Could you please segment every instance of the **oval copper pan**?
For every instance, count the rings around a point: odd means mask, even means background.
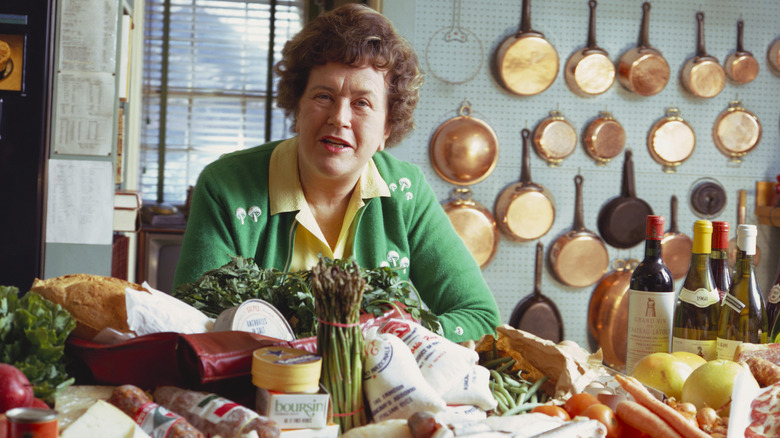
[[[600,237],[585,227],[582,198],[582,190],[583,178],[580,174],[574,177],[576,194],[575,199],[575,211],[573,228],[569,231],[555,240],[550,249],[548,257],[552,272],[558,280],[566,285],[574,287],[585,287],[597,283],[607,270],[609,263],[609,256],[606,246]]]
[[[498,160],[498,140],[495,133],[487,123],[477,118],[471,116],[471,108],[465,101],[459,111],[460,115],[447,120],[439,126],[432,136],[429,147],[430,157],[434,169],[441,178],[450,183],[458,185],[470,185],[478,183],[488,177],[494,170]]]
[[[606,289],[599,293],[601,299],[598,305],[597,321],[592,324],[589,320],[589,325],[595,324],[598,335],[599,345],[603,353],[603,362],[612,368],[620,370],[625,367],[627,348],[628,291],[632,272],[639,263],[635,260],[616,260],[614,264],[614,270],[604,276],[595,289],[593,295],[601,288]]]
[[[720,113],[713,125],[712,135],[715,145],[719,151],[730,159],[731,163],[739,164],[747,154],[757,147],[761,139],[762,133],[762,126],[757,116],[743,107],[739,101],[732,101],[726,110]]]
[[[488,209],[481,204],[471,199],[472,193],[468,188],[458,188],[453,190],[454,198],[442,206],[443,207],[453,226],[481,268],[486,267],[493,259],[496,253],[500,239],[500,235],[494,218]]]
[[[661,165],[664,172],[671,173],[676,172],[677,167],[689,158],[694,151],[696,142],[695,134],[691,125],[679,115],[679,110],[675,108],[668,108],[666,116],[655,122],[648,134],[647,143],[648,149],[652,158]]]
[[[665,232],[661,242],[663,262],[669,269],[675,281],[685,277],[688,271],[690,263],[692,251],[692,241],[690,237],[679,231],[677,222],[678,200],[676,196],[672,194],[671,202],[670,228]]]

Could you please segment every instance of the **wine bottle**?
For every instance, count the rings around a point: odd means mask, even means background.
[[[673,322],[672,351],[688,351],[698,355],[709,361],[717,358],[717,331],[720,306],[719,297],[710,268],[710,261],[712,226],[711,222],[706,220],[699,220],[694,223],[693,232],[693,243],[690,267],[676,302]]]
[[[732,278],[728,257],[729,245],[729,223],[725,221],[712,221],[713,231],[711,245],[710,266],[712,273],[714,282],[719,294],[719,298],[721,302],[730,289]]]
[[[768,333],[768,324],[765,306],[754,272],[753,261],[755,254],[757,230],[756,225],[740,224],[737,230],[737,251],[735,269],[732,284],[727,294],[722,301],[719,319],[717,343],[718,359],[734,360],[734,354],[740,343],[747,342],[757,344],[766,342]]]
[[[767,320],[771,328],[775,327],[773,324],[780,309],[780,263],[778,263],[776,278],[767,296],[766,306],[767,314]]]
[[[630,374],[638,361],[647,355],[657,352],[669,352],[669,347],[675,302],[674,297],[674,280],[670,270],[663,262],[661,242],[664,234],[664,217],[656,215],[648,215],[646,221],[645,253],[644,258],[632,273],[629,284],[628,297],[628,316],[627,327],[628,331],[627,346],[626,373]]]

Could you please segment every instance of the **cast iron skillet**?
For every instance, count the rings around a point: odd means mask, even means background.
[[[549,340],[557,344],[564,339],[564,330],[563,321],[558,309],[552,300],[542,294],[541,289],[542,261],[543,246],[542,242],[537,242],[536,251],[534,289],[533,293],[523,298],[516,306],[509,320],[509,325],[517,329],[531,333],[541,338]]]
[[[598,218],[598,230],[605,242],[614,247],[622,249],[630,248],[645,240],[645,234],[646,216],[654,214],[652,208],[643,200],[636,197],[633,169],[632,150],[626,149],[623,170],[622,191],[621,196],[614,198],[605,204],[600,211]]]

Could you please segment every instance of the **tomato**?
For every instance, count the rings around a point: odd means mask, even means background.
[[[564,404],[564,409],[567,411],[571,418],[573,418],[582,413],[585,409],[591,405],[600,403],[596,397],[587,393],[579,393],[571,396]]]
[[[607,429],[607,438],[620,438],[623,432],[623,425],[622,423],[612,409],[606,405],[599,403],[588,406],[581,415],[598,421],[605,425]]]
[[[565,421],[569,421],[571,418],[567,411],[563,408],[559,406],[551,405],[541,405],[543,406],[538,406],[532,409],[531,412],[540,413],[553,417],[557,417]]]

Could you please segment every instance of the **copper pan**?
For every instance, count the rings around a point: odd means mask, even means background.
[[[674,173],[679,166],[691,156],[695,148],[696,137],[692,127],[686,120],[681,117],[679,109],[675,108],[668,108],[665,116],[655,122],[648,134],[647,144],[651,157],[662,166],[663,171],[667,173]]]
[[[681,75],[681,79],[683,87],[692,94],[697,97],[704,98],[711,98],[716,96],[723,90],[726,80],[726,76],[724,68],[720,64],[717,58],[706,53],[704,38],[704,13],[700,11],[696,13],[697,23],[697,47],[695,56],[685,62]]]
[[[574,287],[584,287],[592,285],[599,281],[606,271],[609,264],[609,257],[607,249],[601,238],[593,232],[585,228],[582,198],[582,189],[583,179],[582,175],[576,175],[574,179],[576,189],[574,223],[572,229],[556,239],[550,249],[548,257],[551,269],[556,278],[566,285]]]
[[[624,53],[619,60],[617,70],[617,78],[621,85],[628,90],[642,96],[649,96],[657,94],[665,88],[670,77],[670,66],[660,51],[649,45],[649,13],[651,6],[649,2],[643,2],[643,12],[638,45]]]
[[[729,158],[732,164],[737,165],[742,162],[744,156],[757,147],[761,139],[762,133],[762,127],[757,115],[745,109],[739,101],[732,101],[727,109],[720,113],[713,125],[712,135],[715,145],[720,152]]]
[[[576,130],[566,118],[562,116],[560,112],[554,110],[549,113],[551,114],[536,125],[533,134],[533,146],[538,155],[545,160],[550,167],[558,167],[564,159],[573,154],[576,149],[578,141],[578,136]]]
[[[470,185],[478,183],[488,177],[494,170],[498,160],[498,140],[495,133],[489,125],[480,119],[471,116],[471,107],[465,100],[459,110],[459,116],[451,118],[440,125],[432,136],[430,143],[430,158],[434,169],[441,178],[450,183],[458,185]]]
[[[759,72],[760,67],[758,62],[751,52],[745,50],[743,44],[744,21],[741,18],[737,23],[737,42],[736,51],[728,56],[724,62],[725,72],[728,78],[739,84],[745,84],[754,80]]]
[[[767,61],[771,72],[776,75],[780,77],[780,38],[777,38],[770,44],[767,50]]]
[[[692,241],[690,237],[679,231],[677,222],[678,200],[676,196],[672,194],[671,202],[670,228],[665,232],[661,242],[663,262],[669,269],[675,281],[685,277],[688,271],[692,252]]]
[[[588,330],[589,344],[592,350],[602,349],[603,355],[603,362],[607,365],[621,371],[625,366],[627,350],[628,291],[632,273],[638,264],[637,260],[628,260],[618,259],[613,262],[613,270],[606,274],[598,283],[591,294],[588,310]]]
[[[587,42],[584,48],[573,53],[567,61],[565,68],[565,79],[570,89],[576,94],[583,96],[597,95],[605,92],[612,86],[615,76],[615,68],[607,52],[596,44],[595,31],[595,13],[597,4],[596,0],[589,0],[590,13]]]
[[[552,195],[544,186],[532,182],[530,173],[529,130],[524,128],[522,132],[523,146],[523,154],[520,181],[510,185],[502,190],[495,203],[494,210],[499,229],[509,238],[516,241],[528,241],[537,239],[547,233],[553,225],[555,217],[555,207]]]
[[[595,160],[597,165],[605,165],[615,157],[622,153],[625,146],[626,136],[623,126],[607,111],[602,111],[597,117],[589,122],[586,126],[583,133],[583,144],[588,154]]]
[[[481,268],[486,267],[492,260],[497,252],[500,236],[494,217],[488,209],[481,204],[471,199],[473,193],[467,188],[455,188],[453,192],[453,196],[443,207],[453,226]]]
[[[530,0],[523,0],[523,7],[520,27],[517,33],[505,39],[498,48],[495,55],[496,71],[500,83],[510,92],[520,95],[535,95],[544,91],[551,86],[557,76],[559,67],[559,59],[558,54],[553,45],[541,33],[531,29]]]
[[[747,211],[746,200],[746,191],[742,188],[738,193],[737,218],[737,225],[733,227],[735,231],[738,227],[738,225],[745,224]],[[729,240],[729,248],[728,255],[729,265],[732,271],[736,263],[737,243],[737,238],[736,236]],[[756,252],[754,256],[754,265],[758,266],[761,256],[761,251],[758,245],[756,245]]]

